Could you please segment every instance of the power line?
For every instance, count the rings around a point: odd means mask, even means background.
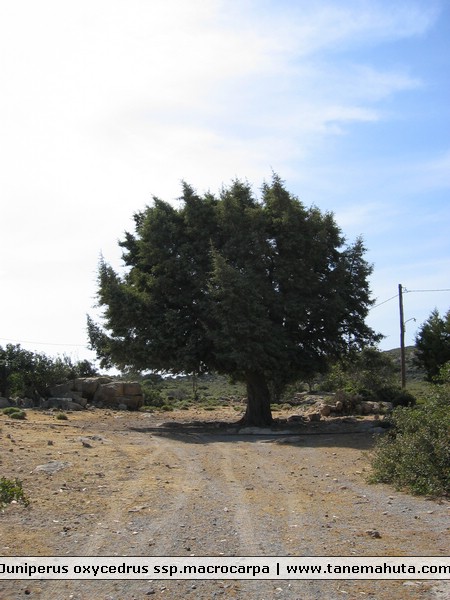
[[[450,292],[450,288],[442,289],[435,289],[413,290],[408,290],[407,288],[403,287],[402,289],[404,294],[408,293],[427,292]],[[398,294],[395,295],[371,307],[370,310],[371,310],[380,306],[394,299],[398,298]]]
[[[21,344],[24,343],[29,344],[42,345],[55,346],[78,347],[86,348],[87,344],[81,345],[83,344],[75,344],[59,343],[43,342],[39,342],[23,340],[17,340],[6,338],[1,338],[0,336],[0,340],[5,341]]]
[[[375,305],[369,310],[371,310],[384,304],[398,297],[397,293],[396,295]]]
[[[450,289],[435,289],[417,290],[409,290],[405,288],[403,288],[404,292],[407,293],[426,292],[449,292],[450,290]]]

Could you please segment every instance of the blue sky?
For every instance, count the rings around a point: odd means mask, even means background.
[[[275,170],[304,204],[331,211],[350,242],[361,233],[368,249],[367,259],[375,265],[370,287],[378,303],[393,298],[370,311],[369,324],[386,336],[380,347],[386,349],[399,346],[398,283],[408,290],[448,290],[450,286],[450,83],[450,5],[442,0],[341,0],[337,1],[283,0],[81,0],[73,2],[19,0],[2,5],[0,16],[0,155],[1,228],[0,241],[0,345],[12,342],[49,355],[69,354],[73,359],[94,357],[86,348],[86,312],[95,315],[96,271],[100,252],[116,268],[121,264],[117,240],[132,227],[131,217],[155,196],[176,203],[182,178],[200,191],[216,191],[236,177],[250,180],[258,190]],[[412,344],[417,330],[436,306],[444,314],[450,307],[450,291],[409,292],[404,297],[407,343]]]

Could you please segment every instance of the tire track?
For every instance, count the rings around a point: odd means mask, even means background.
[[[446,507],[409,497],[382,486],[370,488],[358,470],[364,459],[358,445],[350,449],[331,436],[276,439],[251,436],[230,436],[197,429],[197,433],[166,429],[162,431],[128,428],[125,419],[114,418],[85,424],[82,434],[103,432],[109,444],[88,449],[73,443],[80,430],[70,429],[70,439],[55,443],[55,451],[73,452],[73,467],[65,473],[37,483],[49,494],[67,478],[67,487],[55,499],[55,515],[46,512],[47,506],[23,516],[34,528],[43,516],[51,527],[53,519],[73,515],[79,523],[66,534],[62,533],[63,520],[49,529],[47,545],[69,555],[206,556],[306,556],[354,554],[358,555],[393,554],[411,547],[411,535],[415,535],[416,547],[423,550],[439,543]],[[142,600],[149,595],[161,600],[194,599],[211,600],[217,596],[227,600],[309,600],[370,597],[378,600],[431,598],[426,584],[403,588],[401,582],[273,581],[181,581],[106,580],[102,581],[47,581],[30,583],[30,596],[36,600]],[[25,583],[9,582],[0,592],[0,600],[18,600],[24,596]],[[44,429],[41,440],[34,440],[42,458],[49,451],[45,443],[48,435]],[[363,533],[367,526],[380,528],[382,539],[374,540]],[[89,475],[84,483],[73,480],[87,470]],[[105,474],[99,479],[99,468]],[[143,425],[143,418],[134,422]]]

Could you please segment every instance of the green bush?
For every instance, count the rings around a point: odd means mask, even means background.
[[[14,501],[20,502],[26,506],[28,506],[30,502],[28,498],[25,495],[23,490],[21,481],[17,479],[12,480],[1,476],[0,481],[0,508]]]
[[[391,402],[393,403],[394,407],[401,406],[405,407],[410,406],[414,406],[416,403],[416,399],[414,395],[407,391],[399,387],[395,386],[386,386],[377,390],[376,394],[374,394],[376,400],[380,401]]]
[[[17,410],[17,411],[10,413],[9,417],[12,419],[19,420],[23,420],[26,418],[26,414],[25,411],[21,410]]]
[[[181,410],[190,410],[188,409],[192,406],[192,402],[191,402],[187,400],[181,400],[175,404],[175,408]]]
[[[11,415],[11,414],[20,410],[22,410],[15,406],[10,406],[12,407],[7,407],[3,409],[2,408],[2,413],[6,415]]]
[[[215,408],[221,405],[226,404],[220,400],[214,397],[203,397],[200,401],[200,405],[204,408],[212,407]]]
[[[362,351],[344,358],[332,365],[327,375],[322,382],[321,388],[325,391],[344,391],[362,396],[366,399],[373,399],[379,390],[393,386],[397,376],[396,367],[390,356],[374,348],[367,348]]]
[[[70,358],[66,356],[54,358],[49,357],[44,354],[36,353],[24,349],[19,345],[8,344],[5,348],[0,346],[0,395],[7,397],[16,396],[32,398],[36,399],[45,395],[47,389],[53,385],[79,377],[92,376],[98,374],[95,368],[86,360],[80,361],[74,364]]]
[[[370,478],[371,482],[381,482],[393,484],[397,489],[406,489],[415,494],[438,496],[450,494],[450,388],[437,387],[424,403],[415,407],[395,407],[390,419],[393,428],[378,440],[372,458],[372,473]]]
[[[57,413],[56,415],[56,419],[61,420],[68,420],[68,416],[64,413]]]
[[[7,415],[12,419],[22,420],[26,418],[26,414],[25,411],[17,407],[7,407],[3,409],[2,410],[3,414]]]
[[[142,380],[141,384],[141,388],[143,393],[144,399],[144,406],[162,407],[164,403],[164,399],[161,393],[160,385],[161,385],[159,381],[155,381],[149,378]]]

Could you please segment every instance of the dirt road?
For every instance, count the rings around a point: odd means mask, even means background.
[[[117,556],[344,556],[449,555],[449,502],[415,498],[384,485],[367,485],[368,453],[373,443],[373,435],[358,432],[358,426],[321,424],[258,435],[231,427],[218,428],[198,421],[236,420],[232,412],[177,413],[162,416],[94,411],[71,414],[68,421],[57,421],[53,415],[29,411],[27,421],[0,420],[1,475],[20,478],[31,501],[30,506],[8,505],[0,515],[0,555]],[[246,581],[242,580],[214,581],[0,581],[0,600],[15,600],[26,597],[42,600],[133,600],[149,598],[235,599],[268,600],[276,599],[321,600],[369,598],[377,600],[450,598],[450,588],[443,584],[395,581]],[[44,469],[48,464],[61,468],[50,475]]]

